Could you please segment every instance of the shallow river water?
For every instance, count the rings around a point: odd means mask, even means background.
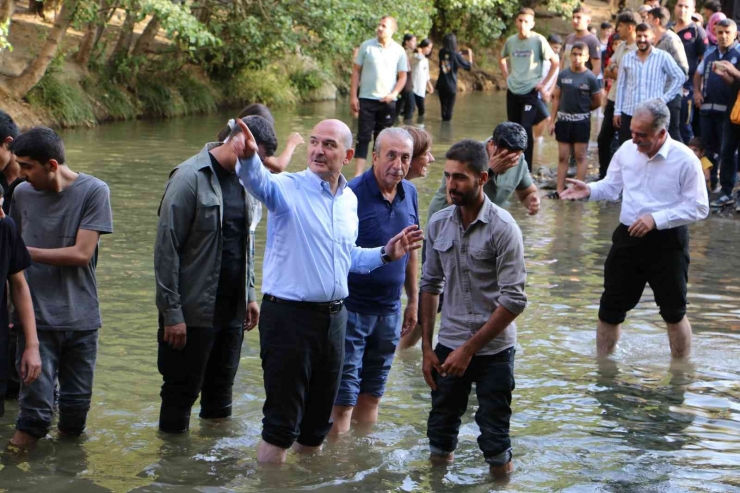
[[[157,432],[160,378],[156,364],[156,315],[152,255],[157,207],[170,169],[199,150],[216,135],[231,113],[166,121],[135,121],[64,133],[70,167],[106,180],[112,192],[115,234],[102,238],[97,277],[103,316],[93,402],[86,434],[78,441],[61,439],[55,431],[28,455],[3,450],[12,432],[18,404],[10,402],[0,424],[0,491],[150,492],[159,491],[197,492],[313,490],[340,491],[487,491],[505,488],[512,491],[625,492],[740,491],[740,254],[740,221],[715,216],[691,227],[690,317],[695,334],[691,362],[672,366],[665,330],[648,288],[639,306],[630,313],[619,348],[610,363],[599,365],[595,358],[595,324],[602,285],[603,264],[618,217],[619,204],[569,203],[544,200],[541,213],[531,218],[516,203],[510,207],[523,232],[528,272],[529,306],[519,320],[512,430],[516,470],[507,486],[493,483],[476,442],[478,432],[470,411],[465,417],[455,464],[433,468],[427,461],[426,419],[431,399],[421,374],[421,351],[415,347],[396,358],[377,427],[367,432],[350,432],[315,456],[300,459],[291,454],[283,467],[259,467],[254,458],[261,427],[263,391],[257,329],[246,336],[234,393],[234,419],[216,424],[198,420],[196,403],[189,435],[166,437]],[[452,142],[465,137],[484,139],[506,114],[503,94],[459,96],[453,125],[441,128],[436,97],[429,98],[427,128],[435,138],[433,150],[439,161],[431,167],[429,179],[416,180],[423,212],[439,183],[444,152]],[[312,104],[275,113],[280,142],[293,130],[306,136],[315,122],[331,116],[350,121],[346,102]],[[538,164],[552,164],[556,154],[554,141],[546,140]],[[305,145],[295,155],[290,170],[305,168]],[[258,228],[259,277],[261,273],[265,223]],[[471,395],[471,412],[477,403]]]

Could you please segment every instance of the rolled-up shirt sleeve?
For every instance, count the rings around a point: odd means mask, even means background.
[[[496,263],[497,277],[500,295],[497,303],[518,316],[526,309],[527,299],[524,289],[526,281],[526,269],[524,260],[522,235],[518,226],[513,222],[507,223],[507,227],[499,230],[493,238],[497,254]]]
[[[420,291],[436,294],[442,294],[445,284],[445,276],[440,259],[439,252],[434,247],[434,239],[433,228],[428,227],[427,232],[425,259],[423,263],[422,274],[420,285]]]
[[[652,213],[657,230],[669,229],[684,225],[706,218],[709,212],[708,197],[706,184],[699,160],[694,158],[691,165],[683,167],[681,181],[681,193],[682,200],[678,206]]]

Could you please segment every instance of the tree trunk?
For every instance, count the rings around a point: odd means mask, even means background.
[[[122,27],[115,47],[109,59],[109,64],[113,64],[117,61],[127,56],[133,40],[133,33],[135,25],[138,19],[138,3],[135,2],[130,9],[127,9],[126,18]]]
[[[97,20],[92,22],[88,26],[75,58],[78,64],[85,68],[88,64],[93,51],[103,33],[108,16],[108,12],[110,5],[110,0],[100,0],[100,8]]]
[[[132,54],[133,57],[139,56],[145,54],[154,40],[160,28],[161,24],[160,18],[155,14],[150,20],[142,34],[138,39],[134,47]]]
[[[12,16],[14,12],[15,2],[12,0],[0,0],[0,25],[5,24]]]
[[[19,76],[9,81],[7,85],[11,94],[18,98],[24,97],[41,79],[44,75],[49,65],[57,53],[59,46],[74,16],[78,4],[78,0],[64,0],[61,11],[57,17],[53,27],[40,51],[33,60]]]

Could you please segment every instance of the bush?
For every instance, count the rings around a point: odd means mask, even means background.
[[[185,114],[207,113],[213,111],[217,108],[217,101],[211,88],[206,84],[192,77],[184,76],[178,78],[176,82],[176,87],[184,103],[184,108]]]
[[[128,91],[124,88],[102,77],[98,77],[86,76],[82,82],[82,87],[90,97],[101,106],[104,112],[103,119],[124,120],[133,119],[138,115],[136,102]]]
[[[268,67],[264,69],[253,70],[246,68],[240,71],[226,84],[225,95],[226,102],[238,105],[248,102],[258,102],[270,106],[292,105],[298,102],[299,98],[289,79],[283,74],[278,74],[278,67]]]
[[[142,113],[147,116],[168,118],[179,115],[184,114],[184,104],[179,94],[154,76],[140,76],[136,82],[135,92],[141,106]]]
[[[50,67],[44,76],[34,88],[27,94],[26,99],[31,105],[43,108],[63,127],[84,126],[94,126],[96,122],[92,104],[85,93],[77,83],[70,82],[66,83],[60,80],[58,71]]]

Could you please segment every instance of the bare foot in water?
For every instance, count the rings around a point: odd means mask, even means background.
[[[16,430],[14,435],[10,441],[10,446],[15,447],[26,450],[30,449],[34,447],[39,440],[29,434],[19,430]]]

